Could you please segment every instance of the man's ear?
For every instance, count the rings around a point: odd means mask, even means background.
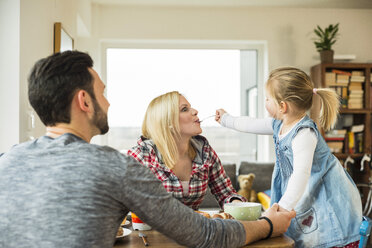
[[[77,94],[78,104],[81,110],[85,112],[90,112],[91,104],[91,99],[89,94],[84,90],[79,90]]]

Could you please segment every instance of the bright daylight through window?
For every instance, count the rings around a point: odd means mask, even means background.
[[[135,49],[109,48],[107,52],[107,97],[110,102],[109,117],[110,130],[107,137],[107,144],[119,150],[125,151],[135,145],[141,133],[142,121],[148,105],[153,98],[170,91],[178,91],[185,96],[192,106],[199,111],[198,115],[200,119],[213,115],[218,108],[222,108],[234,115],[241,115],[241,50],[176,49]],[[240,137],[242,134],[222,127],[211,117],[200,124],[203,130],[202,135],[206,137],[223,162],[231,161],[238,162],[241,151],[242,141]]]

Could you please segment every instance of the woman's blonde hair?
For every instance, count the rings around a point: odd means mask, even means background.
[[[177,142],[180,138],[179,115],[179,99],[181,95],[178,91],[173,91],[159,96],[151,101],[146,111],[142,127],[142,132],[143,136],[153,141],[162,156],[162,160],[168,168],[172,169],[178,160],[178,153]],[[191,159],[194,159],[196,153],[191,144],[190,143],[188,152]]]
[[[319,124],[326,130],[333,128],[336,122],[340,105],[339,97],[335,91],[327,88],[318,88],[314,89],[313,83],[309,76],[306,73],[299,69],[291,67],[284,67],[273,70],[270,74],[266,87],[270,95],[275,99],[278,105],[282,101],[291,103],[299,110],[306,111],[311,108],[314,94],[318,95],[320,97],[321,107],[319,118]]]

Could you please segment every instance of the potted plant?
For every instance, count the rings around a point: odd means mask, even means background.
[[[314,42],[315,45],[318,52],[320,52],[320,56],[322,64],[323,63],[333,63],[333,59],[334,51],[332,50],[332,46],[334,45],[337,40],[338,34],[338,29],[339,23],[333,25],[332,24],[324,29],[323,29],[318,25],[317,24],[317,28],[314,29],[314,32],[317,36]]]

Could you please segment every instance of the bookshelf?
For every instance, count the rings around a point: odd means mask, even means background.
[[[354,160],[354,164],[347,164],[346,168],[353,178],[356,183],[368,183],[372,175],[372,171],[369,166],[368,162],[364,163],[363,171],[360,162],[365,154],[371,155],[372,149],[371,131],[372,127],[372,63],[334,63],[332,64],[319,64],[312,66],[310,75],[316,88],[332,88],[339,94],[341,102],[340,115],[334,131],[335,135],[331,136],[332,132],[326,134],[322,129],[321,131],[327,142],[327,138],[333,141],[336,140],[343,143],[342,148],[334,146],[337,142],[329,143],[330,148],[334,151],[334,155],[339,159],[342,164],[350,157]],[[310,114],[311,118],[317,123],[320,109],[320,102],[319,98],[315,97]],[[369,189],[367,188],[361,190],[363,206],[366,202]],[[358,132],[351,132],[356,129]],[[359,129],[363,127],[362,131]],[[342,132],[344,135],[342,139]]]

